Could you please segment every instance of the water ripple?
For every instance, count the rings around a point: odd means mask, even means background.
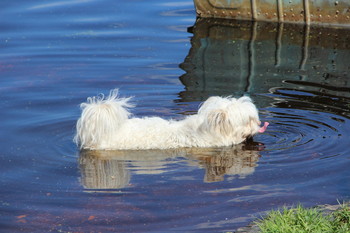
[[[263,118],[271,123],[267,132],[262,136],[256,136],[257,140],[264,141],[267,151],[272,153],[284,151],[274,160],[281,162],[292,162],[301,161],[318,158],[325,158],[339,155],[339,151],[344,151],[347,144],[345,136],[348,129],[348,115],[349,109],[344,108],[347,99],[342,99],[319,92],[315,91],[296,90],[285,88],[273,88],[270,97],[273,97],[272,107],[266,109],[262,114]]]
[[[56,9],[58,7],[66,7],[68,5],[74,5],[79,4],[86,3],[94,1],[95,0],[78,0],[74,1],[62,1],[54,2],[43,4],[36,5],[29,8],[27,9],[30,10],[36,10],[41,9],[54,8]]]

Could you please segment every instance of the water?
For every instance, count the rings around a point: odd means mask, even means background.
[[[232,231],[248,223],[264,211],[282,206],[300,203],[311,206],[349,199],[349,179],[350,83],[349,79],[350,33],[347,29],[310,28],[298,25],[239,22],[220,20],[202,20],[195,23],[195,14],[192,1],[169,2],[159,1],[110,1],[83,0],[50,2],[30,1],[1,1],[2,19],[0,23],[1,131],[0,228],[2,232],[92,232],[183,231],[214,232]],[[196,112],[200,102],[211,95],[250,95],[259,107],[262,120],[270,122],[267,133],[256,136],[253,141],[230,148],[188,149],[157,151],[80,152],[72,141],[76,121],[80,114],[79,105],[89,96],[107,92],[114,88],[119,88],[122,96],[135,96],[134,100],[137,105],[133,112],[137,116],[159,116],[178,119]]]

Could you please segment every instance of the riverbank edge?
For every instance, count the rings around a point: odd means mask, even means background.
[[[331,204],[318,205],[314,207],[311,207],[308,209],[317,208],[325,215],[329,215],[335,211],[341,208],[343,204],[339,203],[340,204],[330,205]],[[259,233],[261,232],[258,226],[255,222],[258,218],[257,219],[246,226],[238,228],[234,233]],[[263,216],[268,214],[269,212],[270,211],[266,211]],[[350,202],[344,202],[344,204],[350,204]]]

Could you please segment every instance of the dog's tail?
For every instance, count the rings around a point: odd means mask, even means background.
[[[128,109],[134,106],[129,102],[131,98],[118,98],[118,88],[110,92],[109,96],[106,97],[102,94],[98,96],[87,98],[87,102],[80,105],[82,112],[81,116],[77,122],[76,127],[77,131],[74,140],[81,148],[92,149],[98,149],[103,143],[113,138],[113,134],[119,129],[121,124],[131,115]]]

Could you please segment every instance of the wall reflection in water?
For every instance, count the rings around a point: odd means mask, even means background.
[[[223,181],[226,174],[232,176],[236,175],[240,178],[244,178],[254,172],[258,160],[260,156],[259,151],[261,146],[257,146],[257,143],[251,142],[227,148],[185,148],[173,150],[115,151],[93,151],[87,150],[81,151],[79,158],[79,164],[81,175],[81,182],[85,189],[105,190],[127,188],[131,179],[131,174],[160,174],[168,172],[169,167],[174,163],[179,162],[179,159],[171,159],[185,156],[190,166],[197,166],[206,170],[204,181],[209,182]]]
[[[255,94],[272,92],[279,88],[288,88],[315,91],[340,96],[350,97],[350,84],[349,80],[350,62],[350,33],[348,29],[336,28],[312,27],[304,25],[284,24],[261,22],[253,22],[213,19],[200,19],[189,30],[193,35],[191,42],[192,46],[187,57],[180,66],[186,73],[180,79],[187,89],[180,94],[182,101],[193,101],[203,100],[212,95],[241,95],[246,92]]]

